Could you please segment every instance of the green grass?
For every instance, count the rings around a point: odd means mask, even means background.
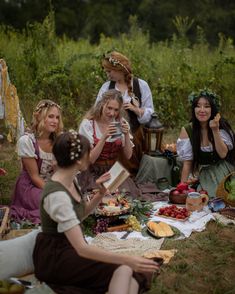
[[[202,294],[230,294],[235,293],[235,282],[234,278],[235,274],[235,226],[224,226],[217,222],[210,222],[205,231],[198,233],[193,233],[189,238],[181,240],[166,239],[161,249],[177,249],[177,252],[168,265],[161,266],[161,273],[154,282],[151,289],[147,294]],[[15,152],[15,146],[10,144],[5,144],[1,147],[0,160],[0,166],[5,168],[9,174],[0,178],[0,204],[9,204],[12,191],[15,181],[20,170],[20,164]],[[174,132],[169,131],[165,136],[165,142],[172,142],[177,137]]]

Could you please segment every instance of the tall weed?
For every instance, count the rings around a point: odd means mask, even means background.
[[[29,25],[22,34],[8,27],[1,27],[0,34],[0,57],[5,59],[8,65],[11,80],[16,85],[20,99],[21,107],[27,121],[30,121],[33,107],[40,99],[49,98],[61,104],[64,110],[65,127],[76,127],[84,114],[93,103],[100,87],[106,79],[100,63],[102,54],[114,49],[122,52],[131,59],[134,74],[148,82],[152,91],[155,109],[165,126],[173,128],[179,127],[189,119],[189,106],[187,102],[187,97],[190,92],[206,86],[217,92],[222,98],[222,114],[235,125],[234,112],[235,85],[234,81],[235,71],[235,52],[232,40],[221,35],[217,48],[211,48],[205,41],[202,28],[198,28],[198,40],[196,44],[191,44],[179,35],[174,35],[171,40],[155,43],[150,43],[148,34],[143,33],[138,26],[135,17],[130,19],[130,30],[128,34],[122,34],[114,38],[101,36],[99,45],[93,45],[87,40],[70,40],[65,37],[59,39],[55,34],[54,16],[52,11],[43,22]]]

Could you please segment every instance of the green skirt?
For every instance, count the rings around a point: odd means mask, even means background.
[[[230,173],[235,170],[235,167],[226,161],[222,160],[218,162],[218,163],[210,165],[206,165],[200,166],[199,172],[199,176],[200,184],[198,188],[198,190],[202,189],[207,191],[210,198],[216,197],[216,190],[219,184],[223,179],[226,176]]]

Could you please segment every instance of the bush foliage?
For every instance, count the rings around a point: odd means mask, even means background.
[[[22,110],[27,122],[30,122],[32,110],[35,104],[41,99],[49,98],[59,103],[63,109],[66,128],[76,127],[85,112],[94,102],[99,89],[106,77],[102,70],[100,62],[103,53],[115,49],[127,55],[132,61],[133,71],[135,75],[144,79],[149,83],[153,96],[155,109],[165,126],[174,128],[179,126],[189,119],[187,96],[191,91],[206,87],[210,88],[222,97],[222,114],[233,123],[235,87],[234,79],[235,73],[235,52],[232,40],[220,34],[220,41],[216,48],[211,48],[205,40],[202,28],[198,28],[198,38],[196,43],[191,44],[183,32],[182,21],[176,22],[178,33],[165,42],[151,43],[148,34],[143,33],[138,27],[135,18],[130,19],[130,29],[128,34],[122,34],[113,39],[101,35],[100,43],[95,45],[84,39],[76,41],[64,37],[59,39],[55,33],[54,15],[52,11],[42,23],[35,23],[27,26],[24,32],[18,32],[8,27],[1,27],[0,34],[0,57],[5,59],[7,63],[11,80],[17,88]]]

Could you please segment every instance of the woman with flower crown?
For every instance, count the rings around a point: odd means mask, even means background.
[[[132,156],[133,143],[132,142],[129,130],[130,128],[128,123],[124,116],[122,107],[123,103],[123,98],[121,92],[114,89],[112,89],[103,93],[102,97],[87,113],[81,123],[79,129],[79,133],[87,137],[90,142],[92,149],[90,153],[90,160],[91,164],[89,169],[83,172],[78,175],[78,181],[83,192],[92,190],[96,188],[96,179],[103,173],[108,171],[117,160],[120,154],[127,160]],[[120,187],[120,190],[125,190],[126,194],[135,198],[140,197],[140,192],[133,180],[129,177]],[[120,127],[119,134],[116,134],[117,130],[115,124],[120,122]]]
[[[57,169],[45,186],[43,190],[41,204],[40,208],[41,212],[41,218],[42,232],[38,234],[33,254],[34,265],[35,269],[35,276],[41,281],[45,282],[57,293],[92,293],[96,294],[107,293],[111,294],[126,293],[134,294],[149,289],[150,284],[153,273],[158,270],[158,264],[152,260],[137,256],[117,254],[88,244],[84,238],[82,230],[82,221],[92,212],[102,199],[107,190],[102,184],[110,178],[110,174],[106,173],[102,175],[96,180],[99,188],[92,198],[88,203],[84,198],[79,188],[76,183],[76,176],[78,172],[84,171],[89,167],[90,149],[90,143],[87,138],[72,130],[58,136],[53,147],[53,153],[57,162]]]
[[[17,151],[22,163],[22,170],[15,186],[11,208],[11,217],[17,221],[25,219],[37,224],[40,223],[40,218],[39,207],[42,190],[46,182],[51,176],[53,172],[53,167],[55,163],[53,154],[52,153],[52,146],[57,135],[62,131],[63,125],[60,106],[51,100],[41,100],[38,104],[33,112],[31,132],[24,135],[19,139],[17,146]]]
[[[235,169],[235,135],[229,123],[219,115],[219,96],[206,89],[198,92],[190,94],[189,99],[192,106],[192,115],[191,122],[182,128],[180,135],[177,141],[177,151],[179,158],[183,161],[183,165],[181,177],[181,182],[186,182],[191,174],[199,177],[200,184],[198,189],[202,189],[207,191],[210,197],[215,197],[217,186],[225,176]]]
[[[142,156],[143,146],[143,141],[144,139],[142,125],[148,123],[154,110],[152,95],[151,91],[147,82],[139,78],[134,77],[132,71],[131,64],[128,58],[119,52],[114,51],[104,55],[102,62],[102,66],[107,75],[109,81],[105,82],[100,89],[96,100],[97,102],[102,98],[102,94],[109,89],[114,88],[122,93],[124,104],[123,102],[123,107],[127,112],[131,129],[131,132],[133,136],[133,142],[135,146],[133,149],[133,154],[130,160],[125,159],[122,161],[132,174],[136,174],[138,171],[140,161]]]

